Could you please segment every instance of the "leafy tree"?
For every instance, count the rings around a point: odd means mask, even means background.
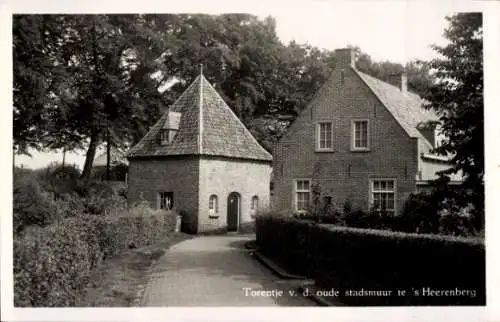
[[[464,176],[464,187],[472,192],[466,196],[474,205],[476,210],[475,217],[475,225],[479,228],[483,226],[484,208],[484,122],[483,90],[482,13],[460,13],[447,18],[449,25],[444,34],[450,43],[442,47],[438,46],[433,47],[442,57],[429,62],[431,67],[440,81],[429,89],[426,99],[430,102],[428,108],[434,109],[440,117],[442,132],[446,137],[442,144],[434,152],[446,155],[452,155],[453,168],[442,173],[446,175],[461,172]]]
[[[16,16],[14,20],[14,80],[14,131],[15,151],[19,153],[31,148],[62,148],[71,150],[76,147],[88,145],[83,177],[89,177],[97,146],[104,140],[117,146],[125,145],[144,133],[144,126],[150,122],[151,115],[156,116],[164,102],[157,90],[158,81],[148,76],[163,66],[157,61],[163,51],[162,43],[169,38],[155,26],[154,20],[142,15],[32,15],[28,16]]]
[[[335,60],[334,52],[292,42],[285,45],[277,38],[276,21],[271,17],[261,20],[255,16],[247,14],[199,15],[184,14],[176,15],[142,14],[138,15],[19,15],[14,17],[14,137],[16,153],[26,152],[30,148],[62,149],[66,151],[83,147],[88,148],[82,177],[89,177],[97,146],[105,141],[112,148],[125,148],[138,142],[168,105],[172,103],[199,73],[199,65],[204,64],[204,74],[236,114],[255,136],[261,144],[269,150],[328,77]],[[402,70],[402,66],[388,62],[376,63],[358,49],[360,56],[358,65],[360,69],[376,77],[382,78],[396,70]],[[415,77],[410,76],[409,82],[420,77],[422,85],[426,82],[425,70],[422,74],[419,64],[413,67]],[[166,84],[172,84],[167,90],[158,91]]]
[[[62,32],[61,21],[59,17],[43,15],[15,15],[13,21],[13,110],[13,126],[14,152],[20,154],[28,154],[28,150],[33,148],[38,150],[42,148],[42,141],[46,135],[44,131],[48,125],[46,114],[46,110],[51,109],[55,105],[58,98],[56,94],[64,85],[66,80],[69,76],[61,64],[59,36]]]
[[[165,75],[166,80],[174,78],[179,82],[164,94],[170,98],[178,96],[199,72],[199,64],[204,64],[204,75],[215,87],[235,113],[256,137],[263,146],[270,150],[273,143],[283,132],[287,125],[307,103],[312,95],[326,79],[328,68],[324,60],[325,53],[310,46],[304,46],[293,43],[285,47],[276,36],[276,23],[271,17],[261,20],[254,16],[246,14],[226,14],[217,16],[201,15],[176,15],[179,26],[173,33],[174,42],[164,55]]]

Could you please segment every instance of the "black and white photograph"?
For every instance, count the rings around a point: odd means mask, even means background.
[[[120,316],[91,317],[102,320],[148,320],[147,309],[218,308],[226,320],[232,317],[222,308],[322,308],[330,321],[341,307],[354,314],[362,309],[384,310],[456,309],[455,317],[462,308],[486,310],[494,286],[489,284],[494,271],[487,268],[486,253],[490,261],[491,207],[486,211],[486,178],[485,146],[495,149],[495,141],[485,144],[485,87],[495,87],[484,79],[490,65],[487,58],[486,10],[473,0],[470,8],[451,2],[444,6],[422,1],[308,1],[250,6],[229,6],[219,12],[200,2],[200,10],[137,10],[41,11],[9,10],[9,28],[4,60],[13,63],[2,71],[10,75],[1,87],[11,100],[5,101],[7,146],[4,178],[11,178],[5,192],[11,198],[2,217],[2,312],[2,320],[86,320],[91,315],[56,315],[59,309],[120,309]],[[262,320],[289,320],[275,312]],[[244,318],[235,315],[231,321],[252,320],[252,310]],[[196,319],[220,321],[209,312]],[[492,320],[493,316],[483,315],[475,321]],[[36,313],[41,308],[50,315],[44,318]],[[169,320],[168,314],[157,313],[158,319]],[[367,312],[365,320],[377,314]]]

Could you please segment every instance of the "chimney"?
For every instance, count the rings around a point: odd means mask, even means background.
[[[392,84],[400,89],[403,93],[407,92],[407,75],[403,72],[404,73],[392,74],[394,75],[389,75],[388,80],[389,83]]]
[[[335,69],[344,69],[350,67],[355,68],[355,53],[353,49],[349,48],[340,48],[342,49],[337,49],[335,50],[335,54],[336,62]]]

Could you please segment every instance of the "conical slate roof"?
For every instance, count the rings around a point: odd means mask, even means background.
[[[272,157],[257,141],[210,84],[203,75],[199,75],[193,82],[142,139],[142,140],[129,151],[127,158],[181,155],[205,155],[271,161]],[[168,118],[169,112],[176,112],[181,114],[177,133],[171,143],[162,146],[160,139],[160,132]]]

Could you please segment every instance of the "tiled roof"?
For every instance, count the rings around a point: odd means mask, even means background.
[[[114,165],[122,163],[124,164],[128,164],[128,162],[126,158],[125,159],[125,154],[115,148],[111,148],[110,155],[111,166],[112,165]],[[93,163],[93,167],[99,167],[106,166],[107,164],[107,153],[105,150],[105,152],[101,154],[95,158]]]
[[[418,95],[408,91],[403,92],[397,87],[392,85],[354,69],[355,71],[368,86],[389,111],[408,134],[409,136],[423,139],[430,144],[416,127],[420,124],[429,121],[437,121],[438,119],[437,115],[431,111],[423,108],[423,104],[424,102]]]
[[[140,142],[129,151],[127,158],[157,156],[184,155],[205,155],[271,161],[272,157],[257,141],[210,84],[203,75],[199,75],[168,110],[181,114],[178,131],[174,139],[170,144],[160,145],[160,130],[164,125],[168,115],[168,111],[158,120]]]

